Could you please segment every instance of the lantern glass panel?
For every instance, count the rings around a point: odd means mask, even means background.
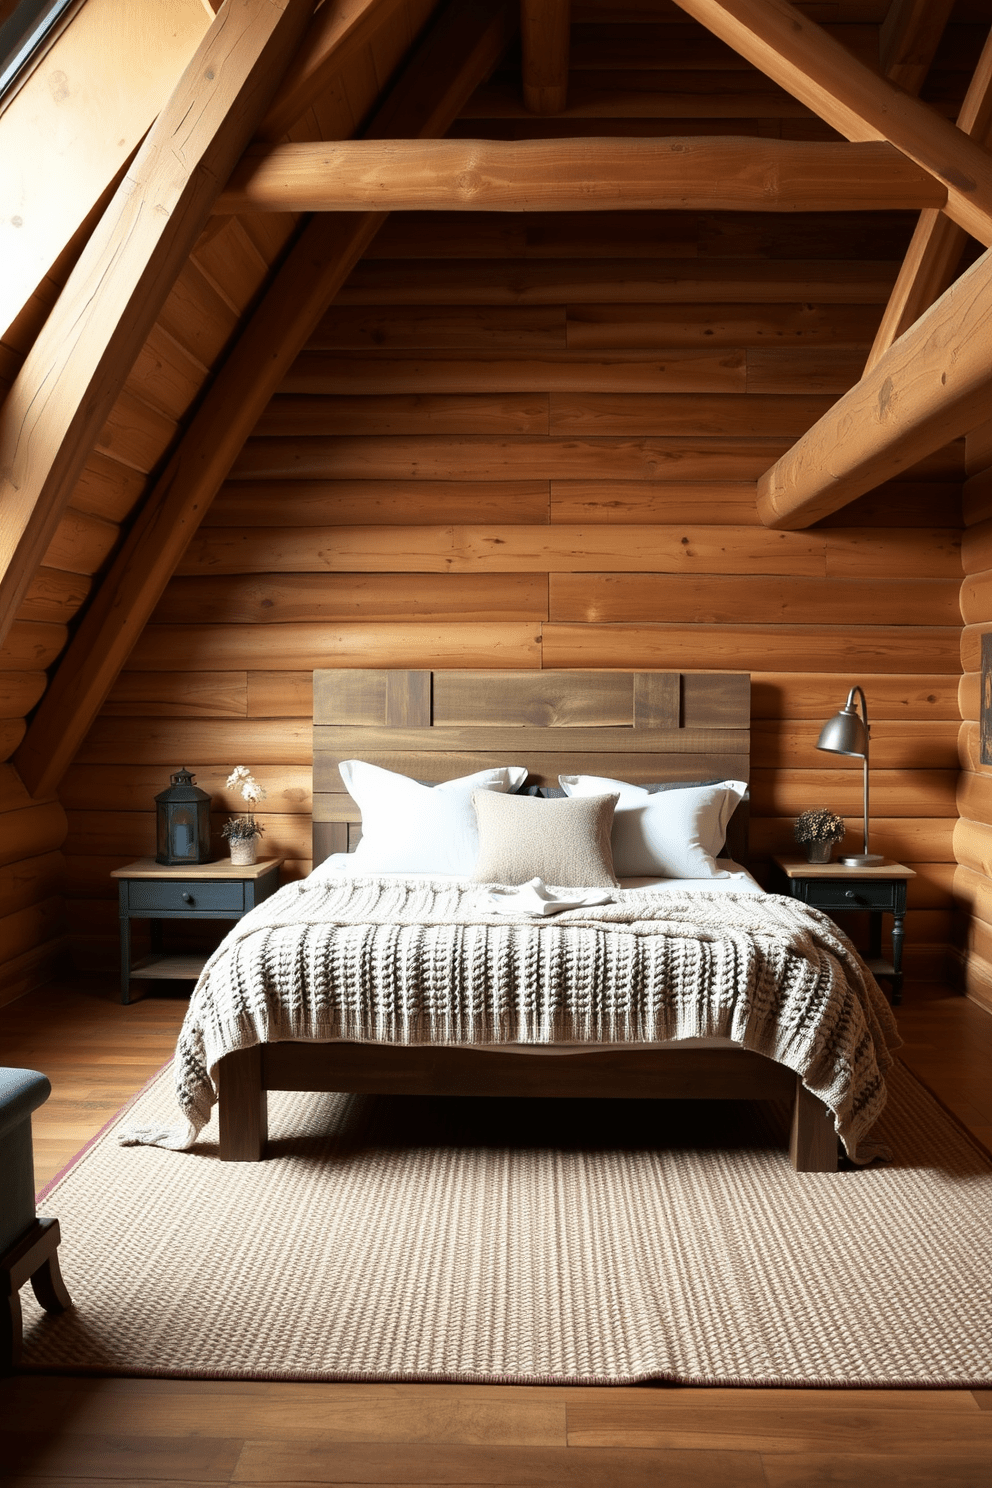
[[[189,771],[183,770],[171,777],[171,788],[157,795],[156,860],[166,865],[178,865],[205,862],[209,860],[210,846],[210,796],[195,786]]]

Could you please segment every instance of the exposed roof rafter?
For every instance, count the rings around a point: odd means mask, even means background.
[[[520,16],[522,59],[522,89],[525,106],[530,112],[540,115],[558,114],[566,107],[569,73],[571,0],[520,0]]]
[[[880,29],[879,48],[881,71],[893,82],[912,94],[918,94],[926,77],[956,0],[891,0],[888,12]]]
[[[992,243],[992,156],[932,109],[862,64],[839,42],[785,0],[675,0],[678,5],[804,103],[850,141],[888,141],[945,185],[948,192],[946,211],[953,220],[986,245]]]
[[[864,370],[870,371],[893,342],[906,331],[952,282],[967,241],[966,232],[939,210],[925,209],[921,215],[883,316]],[[992,142],[992,35],[990,31],[958,117],[957,127],[984,146]]]
[[[5,516],[0,533],[0,642],[5,635],[59,522],[73,488],[146,337],[210,213],[216,195],[251,136],[298,42],[312,8],[312,0],[226,0],[148,135],[83,252],[57,304],[28,355],[0,411],[0,493]]]
[[[758,482],[758,513],[766,527],[793,529],[808,527],[986,420],[992,389],[992,252],[989,248],[881,358],[873,369],[840,399]]]

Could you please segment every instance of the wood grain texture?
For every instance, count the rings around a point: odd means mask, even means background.
[[[4,405],[0,436],[0,461],[6,517],[0,553],[0,639],[5,633],[53,533],[71,490],[109,415],[129,370],[211,208],[216,191],[243,150],[301,34],[310,0],[288,0],[262,7],[247,0],[233,0],[205,35],[169,102],[146,137],[131,170],[80,257],[58,308],[31,350]],[[161,211],[142,211],[145,198],[159,202]]]
[[[520,11],[522,66],[522,90],[525,107],[536,115],[559,114],[566,106],[568,90],[571,6],[571,0],[522,0]]]
[[[986,348],[992,328],[992,257],[987,251],[875,365],[872,370],[759,481],[759,514],[768,525],[794,527],[808,524],[905,469],[949,438],[966,432],[987,416],[990,379]]]
[[[992,163],[984,151],[945,120],[859,61],[844,46],[783,0],[676,0],[679,5],[807,105],[851,141],[887,140],[948,187],[947,215],[986,245],[992,241]]]
[[[574,211],[612,209],[808,211],[943,208],[949,199],[948,184],[886,143],[836,144],[686,136],[660,140],[601,138],[513,141],[445,140],[426,146],[408,140],[293,143],[249,147],[215,203],[215,212],[267,211],[322,212],[377,210]],[[992,222],[975,213],[969,218],[992,240]]]
[[[204,521],[203,527],[280,527],[328,525],[343,526],[365,525],[396,526],[462,524],[485,519],[516,524],[548,522],[549,482],[536,480],[435,482],[376,480],[328,481],[279,481],[233,482],[221,488]]]
[[[342,620],[376,620],[539,621],[548,619],[548,581],[544,574],[396,574],[366,573],[325,575],[294,573],[281,578],[241,576],[173,579],[152,618],[156,624],[215,623],[233,625],[240,623],[275,625]],[[120,680],[109,698],[119,696]]]

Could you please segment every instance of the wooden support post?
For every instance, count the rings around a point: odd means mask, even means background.
[[[921,215],[884,313],[866,364],[865,372],[870,372],[887,350],[952,283],[968,237],[965,231],[940,211],[925,209]],[[992,143],[992,35],[990,31],[958,116],[957,127],[985,147]]]
[[[838,1141],[832,1112],[803,1085],[801,1078],[797,1074],[795,1099],[790,1134],[790,1156],[795,1172],[835,1173],[838,1163]]]
[[[0,638],[2,642],[54,534],[72,490],[165,299],[209,215],[216,195],[245,147],[298,42],[313,0],[227,0],[145,139],[131,167],[88,242],[56,306],[27,356],[0,412],[0,501],[5,515],[0,530]]]
[[[602,138],[510,141],[393,139],[289,144],[252,148],[245,155],[216,204],[218,214],[264,211],[352,212],[374,205],[381,210],[546,211],[656,210],[847,211],[946,205],[947,191],[933,178],[886,143],[856,144],[741,138],[679,137],[659,140]]]
[[[149,495],[135,525],[66,652],[18,751],[18,769],[32,795],[54,790],[74,756],[205,513],[264,408],[340,287],[385,218],[380,214],[365,213],[313,219],[276,276],[192,420],[175,455]],[[513,35],[511,13],[505,0],[470,0],[441,19],[417,51],[369,130],[409,131],[422,137],[444,132],[478,84],[489,75]]]
[[[219,1151],[222,1161],[258,1161],[263,1158],[267,1139],[267,1095],[262,1083],[262,1047],[257,1045],[225,1055],[220,1062],[217,1072],[219,1111]]]
[[[866,376],[844,396],[758,481],[758,514],[769,528],[804,528],[896,475],[987,419],[992,387],[992,363],[988,357],[992,338],[992,250],[988,250],[884,355]]]
[[[885,76],[909,93],[918,94],[926,76],[954,6],[954,0],[892,0],[880,30],[879,41],[880,67]]]
[[[535,114],[548,115],[562,112],[566,108],[568,84],[571,0],[520,0],[523,94],[526,107]]]
[[[948,189],[947,214],[985,245],[992,242],[992,157],[941,115],[870,69],[787,0],[676,0],[677,4],[852,141],[887,140],[942,182]]]

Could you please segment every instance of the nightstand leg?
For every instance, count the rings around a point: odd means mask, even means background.
[[[898,1006],[901,1002],[902,983],[903,978],[901,969],[904,933],[904,914],[896,913],[893,920],[892,939],[892,962],[893,966],[892,989],[892,1006]]]
[[[131,943],[130,918],[125,915],[120,917],[121,990],[121,1003],[126,1004],[130,1003],[129,987],[130,983]]]

